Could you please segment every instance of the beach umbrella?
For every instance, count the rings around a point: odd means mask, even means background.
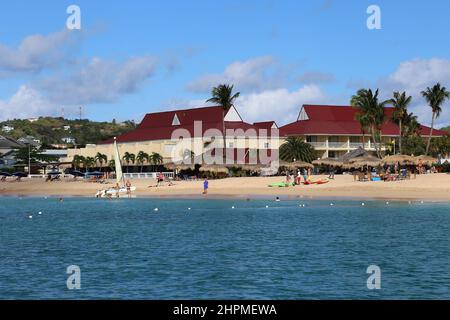
[[[348,167],[348,166],[356,168],[360,168],[365,166],[376,167],[380,165],[382,160],[378,158],[373,156],[361,156],[363,157],[359,157],[351,159],[347,162],[349,163],[344,166]]]
[[[290,170],[294,170],[298,168],[306,168],[311,169],[315,167],[310,163],[305,162],[301,161],[290,162],[284,161],[280,161],[279,166],[279,167],[283,167],[288,169]]]
[[[422,155],[420,156],[415,157],[416,161],[416,163],[420,163],[418,162],[421,161],[423,165],[430,166],[431,166],[436,163],[438,163],[438,161],[437,159],[430,156]]]
[[[89,176],[103,176],[104,174],[103,172],[95,171],[91,172],[87,172],[86,175]]]
[[[208,172],[223,173],[227,173],[228,175],[229,170],[228,168],[222,165],[204,165],[198,170],[201,172]]]
[[[12,174],[13,176],[18,177],[27,177],[28,175],[27,173],[23,172],[16,172]]]
[[[391,155],[393,156],[388,156],[382,159],[382,164],[390,165],[394,165],[397,163],[399,163],[401,165],[413,165],[417,164],[417,162],[416,158],[406,155]]]
[[[188,165],[190,164],[178,163],[171,162],[169,163],[164,164],[164,168],[165,167],[170,170],[174,170],[176,169],[181,171],[182,170],[189,170],[189,169],[193,170],[195,169],[195,165],[194,164]]]
[[[82,172],[77,170],[71,170],[73,171],[68,171],[68,174],[72,175],[76,177],[84,177],[85,175],[86,174]]]
[[[322,159],[314,160],[312,163],[313,165],[322,166],[338,167],[342,167],[344,163],[343,162],[336,159],[330,158],[326,158]]]
[[[9,173],[5,172],[0,172],[0,176],[3,176],[8,177],[13,176]]]

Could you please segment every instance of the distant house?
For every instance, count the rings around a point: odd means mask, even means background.
[[[32,123],[37,121],[40,119],[38,118],[28,118],[27,120]]]
[[[3,125],[2,130],[3,132],[8,133],[9,133],[14,130],[14,127],[7,125]]]
[[[68,131],[72,128],[68,125],[66,125],[62,128],[66,131]]]
[[[27,137],[23,137],[17,140],[24,145],[30,145],[36,147],[40,147],[41,143],[42,142],[38,139],[32,136],[25,136]]]
[[[0,136],[0,168],[5,167],[10,167],[14,165],[15,163],[15,150],[16,150],[25,146],[21,143],[13,139],[2,136]]]
[[[76,141],[75,138],[69,137],[65,137],[61,139],[64,143],[69,144],[75,144]]]

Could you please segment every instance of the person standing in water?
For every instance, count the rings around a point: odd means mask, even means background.
[[[116,183],[115,189],[116,191],[116,198],[120,198],[119,197],[120,188],[119,183]]]
[[[203,184],[203,190],[204,188],[203,194],[206,195],[207,195],[209,186],[209,182],[208,182],[207,178],[205,178]]]

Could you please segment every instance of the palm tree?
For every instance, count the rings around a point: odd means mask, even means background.
[[[394,110],[392,116],[392,120],[398,124],[399,128],[399,153],[402,154],[402,141],[404,120],[408,113],[408,106],[412,100],[412,96],[406,96],[406,92],[393,92],[393,98],[389,101],[394,105]]]
[[[107,157],[106,155],[99,152],[98,152],[94,158],[96,162],[99,162],[100,166],[100,170],[102,170],[103,164],[104,162],[106,165],[107,161]]]
[[[384,106],[390,101],[385,101],[379,102],[378,96],[380,91],[377,89],[374,94],[371,89],[359,89],[356,95],[352,96],[351,101],[352,106],[359,109],[359,113],[365,117],[364,121],[367,121],[372,138],[372,140],[376,143],[375,147],[378,157],[381,157],[381,128],[385,120]]]
[[[281,160],[291,162],[295,160],[303,161],[311,163],[313,161],[317,158],[317,154],[314,148],[309,144],[305,142],[300,137],[290,136],[286,138],[286,142],[281,145],[279,150],[280,152],[280,156]]]
[[[210,103],[214,103],[223,108],[226,113],[230,108],[234,106],[234,101],[240,96],[240,92],[233,94],[233,90],[234,86],[232,85],[222,84],[215,87],[213,88],[211,93],[212,95],[211,99],[206,100],[207,103],[212,102]]]
[[[444,87],[439,83],[438,83],[431,88],[428,86],[426,90],[421,92],[422,95],[426,100],[432,110],[432,118],[431,127],[427,144],[426,149],[426,154],[428,155],[432,135],[434,127],[434,123],[435,119],[439,117],[442,110],[441,106],[446,100],[450,98],[450,92]]]
[[[129,164],[130,162],[134,164],[136,159],[136,156],[134,154],[127,152],[126,151],[123,157],[123,160],[126,162],[127,166],[127,174],[129,170]]]
[[[93,157],[85,157],[83,162],[83,166],[85,167],[88,172],[89,170],[89,168],[93,167],[93,166],[95,163],[95,158]]]
[[[153,165],[158,166],[162,164],[163,162],[163,157],[158,153],[153,152],[149,157],[150,160]]]
[[[357,113],[355,116],[356,120],[359,122],[361,129],[363,144],[363,148],[365,151],[365,136],[367,132],[369,126],[369,122],[368,118],[366,114]]]
[[[225,123],[224,121],[225,115],[234,104],[235,100],[240,96],[240,92],[233,94],[234,85],[221,84],[213,88],[211,92],[212,97],[205,101],[208,103],[214,103],[222,107],[223,111],[222,122],[223,145],[224,151],[226,148],[226,142]]]
[[[74,155],[72,162],[72,164],[76,170],[77,169],[81,167],[80,166],[84,163],[85,159],[83,156],[78,155]]]
[[[141,165],[141,174],[143,170],[143,165],[146,160],[148,163],[149,155],[143,151],[139,151],[136,157],[136,159],[137,163]]]

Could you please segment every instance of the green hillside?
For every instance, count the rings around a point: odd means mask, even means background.
[[[21,120],[19,119],[0,122],[0,134],[8,136],[17,139],[29,135],[39,139],[43,145],[60,144],[64,144],[63,138],[73,138],[78,146],[82,146],[88,144],[95,144],[99,142],[121,134],[133,130],[137,125],[132,121],[126,121],[122,123],[108,122],[97,122],[86,120],[71,120],[60,118],[42,117],[37,120],[32,122],[28,120]],[[4,125],[14,127],[13,131],[6,133],[1,131]]]

